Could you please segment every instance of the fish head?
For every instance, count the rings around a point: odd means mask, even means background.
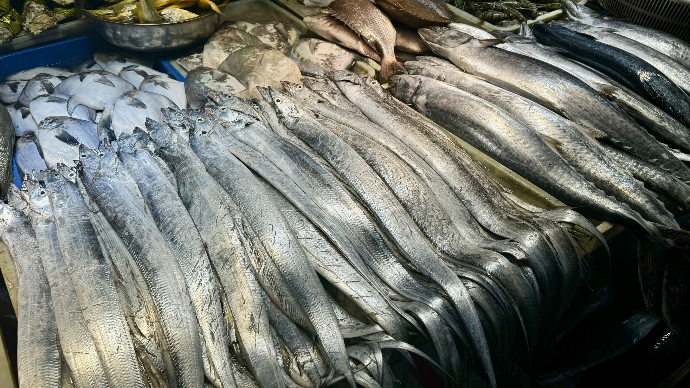
[[[93,176],[94,173],[100,169],[101,163],[102,155],[98,149],[92,149],[82,144],[79,146],[79,150],[78,154],[79,158],[77,165],[79,168],[80,173],[83,173],[83,175],[88,177]],[[63,175],[62,179],[65,180],[66,179]]]
[[[243,127],[257,121],[254,117],[252,117],[244,113],[248,110],[236,110],[224,105],[220,106],[212,104],[206,104],[202,113],[196,116],[194,124],[195,131],[200,124],[207,125],[206,121],[210,120],[216,124],[224,126],[228,128],[239,127]]]
[[[42,172],[34,172],[24,180],[29,198],[30,198],[30,209],[35,213],[45,217],[52,217],[52,210],[49,199],[47,190],[40,181],[43,180]]]
[[[406,75],[397,75],[390,78],[391,90],[396,98],[407,104],[411,104],[414,97],[418,89],[421,85],[421,80],[420,76]]]
[[[461,23],[451,23],[446,27],[457,30],[463,33],[471,36],[476,39],[491,39],[495,37],[491,33],[484,30],[478,27],[467,24]]]
[[[47,196],[51,202],[58,198],[68,195],[66,190],[62,189],[71,183],[63,176],[58,170],[53,169],[41,172],[44,178],[45,188],[47,192]]]
[[[285,94],[272,87],[268,87],[271,99],[270,102],[274,108],[278,116],[285,125],[289,127],[303,116],[303,112],[296,103]]]
[[[11,184],[8,190],[8,202],[13,208],[22,212],[25,214],[29,214],[30,208],[29,202],[30,202],[27,191],[22,190],[15,185]]]
[[[221,125],[220,122],[221,120],[216,113],[221,113],[221,108],[228,110],[227,107],[210,107],[206,109],[205,108],[203,113],[197,116],[194,127],[190,132],[190,139],[195,137],[202,139],[206,139],[215,132],[217,125]]]
[[[451,49],[456,49],[471,42],[475,39],[470,35],[453,28],[441,27],[427,27],[418,30],[419,35],[427,44],[435,54],[445,57]]]
[[[601,16],[593,10],[582,5],[577,4],[570,0],[564,0],[563,3],[563,7],[569,19],[572,20],[583,22],[594,19],[601,18]]]
[[[169,126],[163,123],[158,122],[147,117],[145,125],[151,139],[155,144],[157,148],[165,148],[170,147],[177,138],[177,136]]]
[[[322,100],[316,93],[300,84],[296,84],[289,82],[281,82],[282,85],[287,94],[294,98],[299,102],[316,101]],[[266,95],[263,99],[267,99],[270,102]],[[270,91],[268,94],[270,95]]]
[[[303,78],[303,83],[307,88],[315,93],[325,100],[328,101],[334,105],[342,107],[347,105],[346,97],[339,91],[337,84],[330,79],[325,79]]]

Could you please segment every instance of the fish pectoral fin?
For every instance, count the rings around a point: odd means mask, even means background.
[[[104,76],[102,76],[94,80],[94,82],[100,83],[107,86],[115,87],[114,83]]]
[[[497,45],[503,43],[505,43],[505,40],[501,39],[482,39],[476,41],[476,45],[480,47],[489,47]]]
[[[67,132],[61,129],[59,129],[55,136],[57,139],[64,143],[69,145],[76,146],[80,145],[80,142],[70,134]]]

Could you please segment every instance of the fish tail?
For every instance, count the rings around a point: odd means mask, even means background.
[[[663,253],[663,249],[653,242],[644,238],[639,240],[638,249],[638,271],[639,281],[644,301],[647,308],[650,312],[657,313],[661,312],[661,307],[660,305],[662,293],[662,284],[665,266],[665,256]]]
[[[400,62],[399,62],[392,56],[384,56],[381,62],[381,68],[380,73],[383,78],[388,79],[392,75],[396,73],[401,72],[407,75],[407,71]]]

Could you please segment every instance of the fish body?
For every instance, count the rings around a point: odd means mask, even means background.
[[[301,39],[291,50],[289,56],[297,65],[302,75],[320,76],[323,77],[327,71],[342,70],[347,70],[358,60],[363,58],[356,54],[335,44],[318,39]]]
[[[86,74],[81,73],[79,74],[75,74],[66,78],[59,84],[55,87],[54,94],[58,95],[69,96],[71,97],[78,89]]]
[[[9,106],[8,105],[7,109],[10,116],[15,129],[14,130],[16,136],[22,136],[30,134],[34,134],[38,131],[38,126],[33,117],[30,111],[29,107],[19,106],[21,107]]]
[[[603,28],[646,45],[677,60],[681,63],[690,63],[690,44],[675,36],[655,29],[623,21],[614,20],[610,20],[597,14],[591,9],[582,5],[566,0],[563,4],[569,19],[577,21],[581,23]]]
[[[488,46],[496,42],[479,41],[454,29],[445,30],[434,27],[427,29],[421,29],[420,34],[431,47],[434,52],[448,59],[463,70],[499,86],[530,99],[562,115],[585,128],[596,138],[603,138],[621,148],[678,175],[682,179],[690,179],[690,170],[618,108],[579,79],[555,67],[529,57]]]
[[[35,234],[29,221],[23,213],[3,203],[0,208],[0,237],[9,251],[17,270],[18,282],[18,300],[17,363],[19,384],[23,386],[55,388],[60,387],[61,363],[57,340],[58,335],[49,283],[43,268],[42,260]]]
[[[223,24],[208,40],[204,45],[202,57],[202,64],[200,65],[208,68],[217,69],[230,54],[244,47],[263,44],[262,40],[246,31],[237,28],[232,25]]]
[[[344,23],[354,31],[381,55],[381,74],[385,79],[397,71],[405,71],[395,58],[394,49],[396,37],[396,33],[395,29],[388,18],[368,0],[337,0],[329,5],[329,13],[334,17]]]
[[[12,122],[12,118],[7,110],[0,108],[0,198],[5,198],[12,179],[12,157],[14,153],[14,149],[15,129]]]
[[[5,82],[12,81],[28,81],[40,74],[44,74],[59,77],[68,77],[74,74],[74,73],[67,71],[67,70],[55,67],[37,67],[21,71],[13,74],[6,77]]]
[[[144,128],[147,118],[162,121],[163,117],[162,109],[171,108],[175,110],[179,110],[178,106],[171,100],[167,97],[160,94],[137,90],[131,90],[124,93],[115,100],[113,104],[104,111],[98,124],[98,133],[101,138],[105,136],[112,140],[118,139],[121,134],[132,134],[135,128]]]
[[[135,89],[133,85],[125,80],[114,75],[105,74],[97,72],[91,72],[86,75],[82,81],[79,87],[70,98],[68,101],[68,113],[71,114],[78,105],[84,105],[95,110],[102,111],[115,102],[118,97],[127,91]]]
[[[219,66],[219,70],[229,73],[245,86],[247,89],[238,95],[242,97],[251,97],[258,98],[261,96],[256,89],[257,86],[280,86],[280,82],[285,81],[296,83],[300,83],[301,74],[296,64],[289,58],[281,52],[272,48],[268,45],[260,45],[256,46],[249,46],[234,52]]]
[[[134,348],[127,323],[120,306],[108,265],[91,222],[88,209],[76,184],[72,182],[77,176],[73,170],[65,176],[56,171],[50,171],[46,177],[46,188],[53,212],[61,251],[68,272],[75,287],[80,306],[98,353],[109,386],[143,387],[143,381],[139,372]]]
[[[542,25],[536,25],[533,30],[535,35],[540,42],[551,46],[555,46],[565,50],[564,54],[572,57],[603,72],[627,86],[642,96],[649,99],[684,124],[690,127],[690,97],[677,85],[653,66],[641,59],[620,49],[601,43],[596,42],[566,28],[555,25],[550,26]]]
[[[688,68],[688,62],[684,63],[680,62],[641,43],[606,30],[599,28],[576,22],[562,22],[556,21],[555,25],[562,26],[583,35],[590,37],[594,37],[596,41],[620,49],[633,55],[648,63],[657,69],[687,93],[690,93],[690,68]]]
[[[274,23],[252,23],[239,21],[229,25],[254,36],[258,38],[262,43],[268,45],[272,48],[281,52],[287,55],[290,48],[296,43],[299,38],[299,33],[291,23],[284,22]]]
[[[37,139],[34,135],[24,135],[17,139],[14,157],[18,172],[22,180],[26,175],[30,176],[34,171],[38,172],[48,169],[43,158],[41,149]]]
[[[96,132],[96,124],[89,121],[75,119],[68,117],[51,117],[42,121],[37,133],[37,137],[41,147],[41,152],[48,168],[56,168],[58,164],[64,164],[70,166],[75,166],[75,161],[79,159],[79,145],[98,146],[98,138]]]
[[[49,95],[53,93],[56,86],[60,84],[65,77],[56,76],[45,74],[39,74],[28,81],[17,101],[17,104],[28,107],[30,102],[37,97]]]
[[[174,376],[169,376],[181,387],[203,387],[203,376],[202,347],[200,342],[198,325],[190,296],[180,266],[165,239],[145,210],[144,202],[132,178],[126,171],[117,165],[121,163],[111,149],[101,146],[96,151],[80,145],[79,159],[81,167],[80,172],[84,185],[115,231],[131,252],[136,252],[133,256],[147,283],[154,302],[174,371]]]
[[[75,73],[79,73],[91,71],[99,71],[103,70],[96,60],[92,58],[92,59],[84,62],[80,64],[71,70]]]
[[[209,258],[217,274],[230,310],[242,354],[261,387],[285,387],[270,336],[270,327],[267,314],[261,314],[269,311],[269,302],[255,277],[252,263],[249,257],[251,247],[241,224],[243,217],[236,206],[218,184],[208,174],[203,165],[186,142],[169,128],[150,120],[147,127],[163,159],[173,168],[178,184],[179,194],[198,230],[208,250]],[[223,227],[224,233],[218,233],[218,226]],[[189,168],[178,168],[184,162]],[[227,220],[219,224],[214,221],[218,219]]]
[[[445,2],[434,0],[379,0],[375,3],[393,19],[405,25],[415,29],[431,26],[444,26],[451,22],[450,16],[450,12]]]
[[[189,109],[201,109],[209,99],[208,97],[210,93],[216,93],[232,95],[239,93],[247,88],[235,77],[227,73],[204,67],[200,67],[193,70],[188,73],[184,83]]]
[[[60,341],[60,350],[69,371],[71,379],[80,386],[107,387],[107,380],[100,361],[96,347],[93,341],[83,314],[80,309],[76,290],[65,265],[60,249],[57,231],[47,191],[34,177],[25,180],[28,188],[26,196],[29,200],[28,215],[35,233],[46,277],[50,285],[52,302],[55,313],[56,324]]]
[[[187,109],[187,103],[184,86],[184,83],[176,80],[171,79],[168,76],[152,75],[145,78],[140,85],[139,90],[141,91],[159,94],[168,98],[180,109]]]
[[[7,104],[14,104],[19,98],[22,92],[28,81],[8,81],[0,84],[0,102]]]
[[[422,54],[430,51],[429,47],[426,44],[420,37],[415,30],[409,28],[398,24],[394,24],[396,31],[395,49],[414,54]]]
[[[204,58],[202,53],[195,53],[184,57],[176,59],[176,61],[185,71],[189,72],[203,66],[203,58]]]
[[[345,47],[356,51],[378,62],[382,59],[375,49],[368,45],[356,32],[351,29],[344,23],[328,14],[319,13],[305,17],[304,22],[314,33],[327,40],[341,45]]]
[[[96,112],[92,109],[82,105],[77,106],[70,116],[67,111],[67,104],[69,97],[55,94],[53,95],[43,96],[37,97],[29,103],[29,108],[35,122],[39,124],[47,117],[72,117],[76,119],[95,122]]]
[[[557,49],[539,44],[534,38],[512,37],[507,38],[509,45],[501,44],[497,46],[510,52],[513,48],[520,54],[526,55],[550,64],[576,76],[617,105],[624,111],[639,121],[642,125],[656,136],[660,137],[674,146],[690,153],[690,132],[683,124],[649,101],[619,83],[600,73],[558,53]]]
[[[170,76],[165,73],[160,72],[143,65],[138,64],[134,64],[123,67],[117,75],[127,81],[138,89],[139,89],[142,82],[146,77],[154,75],[171,79]]]

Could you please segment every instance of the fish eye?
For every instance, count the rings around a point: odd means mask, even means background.
[[[41,188],[38,192],[39,195],[41,196],[45,196],[47,193],[45,189]]]
[[[227,107],[223,106],[219,108],[221,110],[219,111],[225,112],[227,111]]]
[[[198,117],[196,120],[197,122],[201,123],[205,121],[202,117]]]
[[[378,81],[374,80],[371,81],[373,82],[369,83],[373,86],[374,86],[378,85]]]
[[[98,154],[99,157],[104,157],[104,155],[105,155],[103,151],[99,151]]]
[[[278,98],[277,98],[273,101],[277,104],[281,104],[282,103],[282,99]]]
[[[296,88],[298,90],[302,90],[303,88],[303,86],[301,85],[297,85]]]
[[[205,130],[202,130],[201,133],[203,135],[207,134],[209,132]]]
[[[81,152],[80,157],[84,159],[87,158],[88,155],[86,153],[82,153]]]
[[[68,178],[73,179],[75,177],[75,173],[72,171],[68,173],[67,176]]]

